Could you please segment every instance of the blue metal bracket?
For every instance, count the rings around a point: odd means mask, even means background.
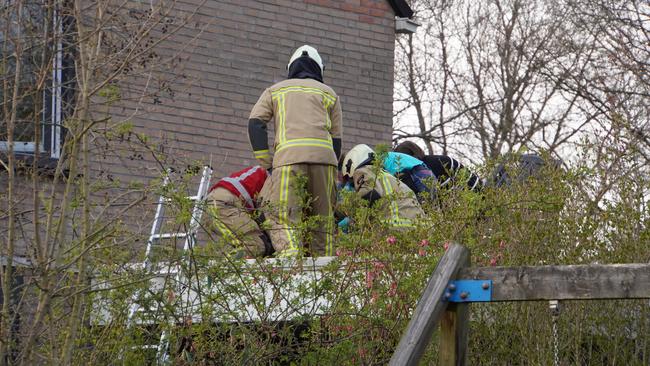
[[[447,301],[456,303],[477,302],[490,302],[492,295],[492,280],[455,280],[449,282],[445,292],[444,297]]]

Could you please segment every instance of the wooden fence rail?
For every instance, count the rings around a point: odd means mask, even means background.
[[[469,268],[469,250],[461,245],[453,244],[449,248],[436,267],[417,305],[413,315],[390,361],[390,365],[395,366],[418,364],[437,326],[441,325],[439,352],[439,365],[466,365],[469,323],[469,303],[479,301],[581,300],[602,299],[637,299],[650,298],[650,264],[576,265],[553,266],[487,267]],[[484,290],[489,287],[489,299],[484,296],[479,299],[466,292],[461,300],[450,301],[450,292],[462,290],[454,288],[456,281],[474,280],[482,284]]]
[[[650,263],[642,264],[582,265],[502,267],[489,267],[461,268],[458,279],[489,279],[493,280],[492,301],[566,300],[609,299],[637,299],[650,297]]]

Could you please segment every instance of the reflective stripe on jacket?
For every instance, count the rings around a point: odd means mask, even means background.
[[[379,210],[385,210],[385,217],[389,218],[388,223],[395,227],[409,227],[414,225],[413,220],[424,214],[412,190],[398,180],[394,176],[382,169],[376,173],[376,168],[372,166],[365,166],[355,170],[353,177],[353,181],[355,186],[355,190],[363,197],[375,195],[384,198],[388,197],[387,200]]]
[[[337,165],[337,158],[335,153],[334,140],[341,138],[342,128],[342,116],[341,107],[338,96],[329,86],[312,79],[289,79],[278,83],[265,90],[251,111],[249,121],[253,126],[258,125],[253,129],[249,128],[249,137],[256,157],[265,168],[271,165],[275,167],[293,164],[306,163]],[[264,137],[254,136],[250,132],[264,134],[266,130],[265,125],[273,119],[275,123],[274,156],[270,154],[264,143]]]
[[[247,208],[252,209],[255,207],[254,200],[262,188],[268,176],[268,172],[263,168],[259,166],[253,166],[234,173],[227,177],[225,177],[220,180],[210,188],[210,192],[218,187],[223,187],[241,199]]]

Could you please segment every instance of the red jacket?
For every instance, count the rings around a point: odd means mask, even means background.
[[[227,177],[225,177],[220,180],[210,188],[210,192],[218,187],[223,187],[241,199],[248,208],[252,209],[255,207],[254,200],[255,196],[260,192],[268,176],[268,172],[260,166],[253,166],[234,173]]]

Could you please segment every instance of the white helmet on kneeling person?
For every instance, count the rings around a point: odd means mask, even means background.
[[[368,163],[373,160],[374,156],[374,150],[365,144],[360,144],[355,146],[347,153],[342,162],[341,169],[344,177],[351,178],[353,175],[356,169]]]

